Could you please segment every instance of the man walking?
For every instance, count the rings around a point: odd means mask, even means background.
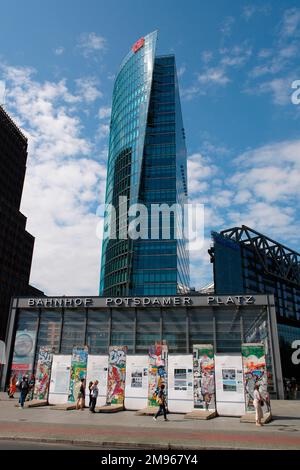
[[[156,414],[153,418],[156,422],[158,416],[162,413],[164,414],[164,421],[168,421],[166,414],[166,397],[164,389],[165,389],[165,385],[163,384],[162,384],[158,393],[157,398],[157,403],[159,404],[159,408]]]
[[[99,393],[98,384],[99,383],[98,380],[96,380],[93,385],[91,391],[92,397],[91,395],[91,400],[90,411],[93,413],[95,413],[95,409],[98,396]]]
[[[19,404],[21,409],[25,408],[24,407],[24,403],[26,399],[27,394],[29,390],[29,386],[28,379],[26,376],[23,376],[23,378],[19,386],[20,391]]]

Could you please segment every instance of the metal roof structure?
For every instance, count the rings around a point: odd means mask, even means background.
[[[272,239],[244,225],[240,227],[235,227],[221,231],[220,232],[221,235],[234,241],[242,245],[243,247],[252,249],[261,263],[266,273],[280,278],[298,285],[300,285],[300,255],[299,253]]]

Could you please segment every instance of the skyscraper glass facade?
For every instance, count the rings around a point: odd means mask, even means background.
[[[116,296],[123,295],[170,295],[187,291],[189,286],[189,259],[184,238],[175,237],[176,216],[171,212],[164,227],[170,229],[170,236],[167,240],[162,232],[161,223],[155,222],[151,215],[152,204],[168,204],[169,208],[174,204],[178,204],[182,209],[187,200],[186,161],[185,141],[174,55],[156,57],[156,47],[157,33],[155,32],[138,41],[124,60],[115,82],[112,107],[106,197],[106,204],[112,205],[116,211],[116,226],[119,230],[115,239],[110,236],[104,238],[102,252],[100,295]],[[136,239],[126,238],[127,229],[131,219],[121,215],[136,203],[142,204],[148,211],[149,216],[141,215],[141,222],[146,224],[147,237]],[[108,210],[105,222],[105,232],[113,227],[112,216]],[[158,230],[154,236],[149,228],[154,226]]]
[[[242,226],[212,234],[214,244],[213,248],[209,250],[214,267],[214,275],[215,293],[221,295],[232,291],[242,293],[256,294],[261,293],[274,295],[282,365],[284,377],[289,378],[294,377],[300,379],[299,365],[292,362],[292,355],[294,351],[292,346],[294,341],[300,340],[300,254],[259,233],[252,229]]]

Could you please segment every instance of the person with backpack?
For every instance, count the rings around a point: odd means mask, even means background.
[[[34,395],[35,381],[35,375],[33,374],[32,373],[30,379],[28,383],[29,385],[29,389],[28,394],[26,398],[26,401],[28,401],[32,400]]]
[[[168,421],[166,414],[166,401],[165,386],[166,385],[162,384],[157,395],[157,402],[159,406],[159,408],[156,414],[153,418],[156,422],[158,416],[162,413],[163,413],[164,417],[164,421]]]
[[[23,377],[19,384],[20,395],[19,399],[19,403],[20,409],[23,409],[24,407],[24,403],[29,390],[29,384],[27,376],[23,376]]]
[[[90,411],[93,413],[95,413],[95,409],[98,396],[99,393],[98,384],[99,383],[98,380],[96,380],[93,385],[91,389],[91,395],[92,393],[91,400]]]
[[[85,406],[85,380],[86,379],[82,378],[80,387],[77,399],[76,409],[79,410],[83,411]]]

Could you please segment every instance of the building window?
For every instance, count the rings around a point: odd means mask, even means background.
[[[62,334],[61,349],[61,354],[71,354],[74,347],[77,346],[81,346],[85,345],[86,314],[86,309],[69,309],[64,311],[64,317]]]
[[[116,346],[121,346],[125,345],[128,346],[128,352],[132,354],[134,347],[134,342],[135,320],[135,314],[134,310],[130,309],[112,309],[112,318],[111,341],[111,345]]]
[[[107,354],[109,342],[109,310],[96,310],[88,309],[87,334],[87,345],[89,349],[89,354]]]

